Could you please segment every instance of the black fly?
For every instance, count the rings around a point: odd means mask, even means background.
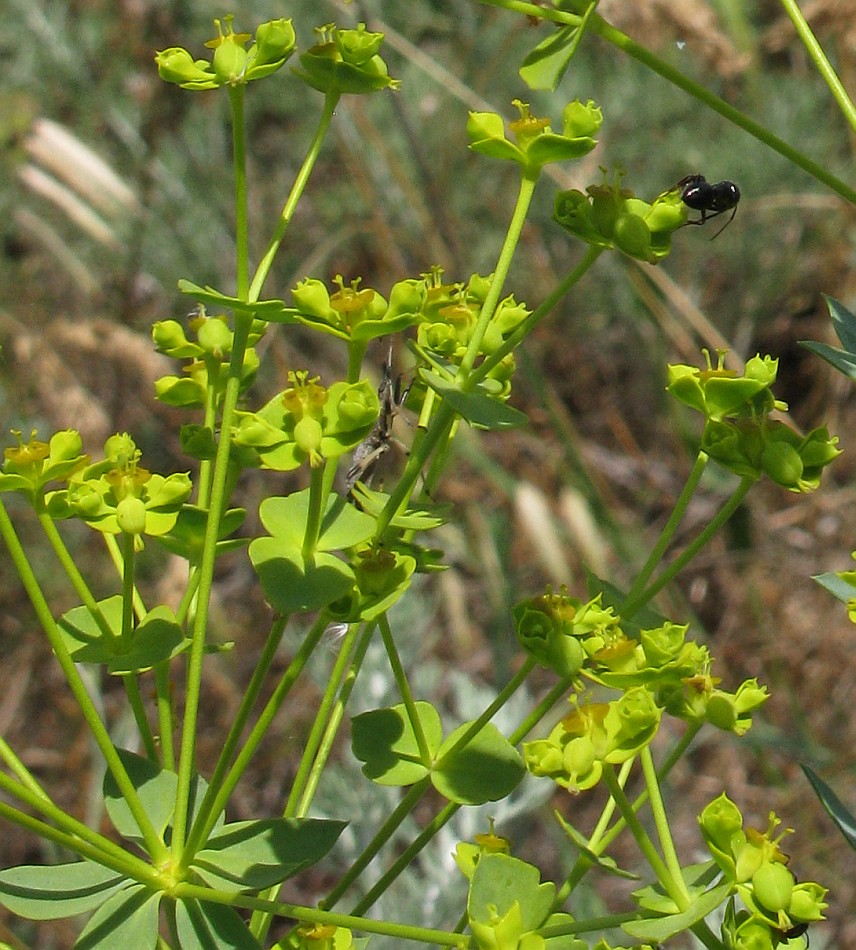
[[[712,241],[734,219],[740,197],[739,187],[733,182],[728,180],[712,183],[708,182],[703,175],[695,174],[681,179],[675,187],[680,190],[680,198],[689,208],[699,211],[701,215],[700,220],[685,222],[690,225],[702,225],[708,220],[730,211],[731,215],[728,220],[713,236]]]
[[[370,478],[379,461],[389,452],[393,442],[392,431],[393,422],[409,392],[409,386],[402,390],[400,376],[393,380],[392,373],[392,348],[383,367],[383,374],[378,390],[380,406],[380,414],[370,433],[354,450],[353,461],[346,477],[346,490],[350,495],[357,481]]]

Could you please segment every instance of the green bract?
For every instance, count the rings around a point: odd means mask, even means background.
[[[597,143],[593,137],[602,123],[601,110],[590,100],[584,105],[578,100],[568,104],[563,113],[563,133],[552,133],[548,119],[535,117],[530,114],[528,104],[515,99],[514,104],[520,112],[520,118],[508,124],[515,143],[506,136],[504,120],[499,114],[486,112],[471,112],[466,126],[471,149],[489,157],[518,162],[529,176],[535,176],[544,165],[559,161],[581,158],[593,149]]]
[[[41,507],[41,501],[45,486],[53,481],[67,481],[73,474],[86,466],[90,457],[81,453],[82,441],[79,433],[75,430],[64,430],[53,435],[48,443],[38,441],[34,430],[27,444],[22,442],[20,432],[12,431],[18,438],[18,447],[5,448],[3,472],[0,476],[0,492],[18,492],[26,496],[32,504]]]
[[[384,34],[368,32],[361,22],[356,29],[339,29],[333,23],[316,29],[320,37],[320,42],[299,56],[300,68],[293,67],[292,71],[311,87],[326,94],[364,94],[397,87],[399,82],[389,77],[386,64],[378,54]]]
[[[253,450],[257,463],[263,467],[283,471],[293,470],[308,460],[313,467],[320,465],[324,459],[336,458],[351,450],[367,436],[378,416],[380,408],[377,392],[367,380],[352,384],[337,381],[328,390],[318,383],[318,377],[310,379],[307,372],[288,372],[293,386],[275,396],[257,413],[237,413],[238,424],[232,436],[235,446]]]
[[[611,182],[588,186],[585,193],[573,189],[556,194],[553,219],[566,230],[593,246],[601,248],[616,248],[634,258],[654,264],[668,255],[671,248],[671,233],[686,223],[687,209],[676,191],[663,193],[650,204],[634,196],[631,191],[622,187],[620,174],[616,173]]]
[[[281,68],[294,51],[296,44],[296,37],[290,20],[278,19],[261,24],[257,29],[255,42],[246,50],[246,44],[252,37],[248,33],[234,33],[231,14],[222,21],[214,20],[219,35],[204,45],[214,50],[211,62],[204,60],[194,60],[191,54],[183,48],[169,48],[156,54],[155,59],[160,77],[185,89],[198,90],[212,89],[224,85],[236,85],[262,78]]]

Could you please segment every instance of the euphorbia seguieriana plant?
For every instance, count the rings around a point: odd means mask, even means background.
[[[738,806],[722,793],[697,818],[707,858],[683,864],[672,838],[660,784],[703,727],[744,735],[768,693],[755,679],[724,689],[707,647],[688,637],[688,625],[656,614],[651,599],[691,560],[763,477],[798,493],[812,491],[838,450],[824,427],[800,434],[773,393],[778,361],[754,356],[741,372],[725,368],[724,354],[668,369],[668,393],[703,417],[698,456],[671,518],[629,591],[592,576],[583,597],[551,590],[518,603],[512,618],[526,661],[478,718],[447,730],[433,705],[415,696],[399,657],[389,612],[418,574],[442,570],[442,553],[430,545],[430,533],[450,516],[433,498],[459,425],[497,431],[527,423],[511,405],[516,349],[606,250],[656,265],[690,214],[677,186],[648,200],[635,196],[618,174],[555,197],[555,221],[586,248],[580,261],[543,302],[529,306],[506,291],[506,277],[532,197],[547,164],[577,160],[591,152],[604,117],[593,101],[568,103],[558,120],[535,116],[522,101],[512,122],[492,112],[471,113],[466,128],[477,161],[516,164],[520,187],[492,274],[446,275],[439,267],[399,280],[385,295],[354,278],[301,280],[288,301],[261,298],[264,285],[342,95],[369,95],[397,87],[380,55],[382,34],[325,24],[291,69],[292,79],[324,94],[315,134],[255,272],[250,269],[243,104],[253,80],[281,81],[298,47],[291,21],[279,18],[241,34],[226,17],[202,59],[175,47],[156,54],[160,77],[187,90],[227,95],[233,120],[237,256],[234,295],[182,280],[179,287],[196,305],[195,317],[155,323],[154,346],[183,367],[156,382],[158,399],[189,413],[180,441],[197,474],[152,474],[130,434],[112,436],[94,462],[75,431],[17,438],[6,451],[0,491],[19,493],[32,508],[81,604],[57,618],[47,603],[5,508],[0,507],[0,531],[40,624],[107,765],[102,799],[114,833],[91,829],[60,808],[12,749],[2,743],[0,815],[74,855],[67,864],[7,868],[0,873],[0,901],[18,916],[44,920],[88,913],[77,947],[258,948],[266,945],[274,919],[291,924],[277,948],[362,947],[372,934],[436,946],[532,950],[607,950],[606,930],[619,928],[641,949],[689,930],[708,948],[804,948],[807,926],[823,917],[826,889],[792,872],[772,813],[765,830],[746,827]],[[600,785],[607,793],[601,819],[587,832],[556,816],[577,858],[565,880],[549,883],[491,828],[456,848],[462,916],[446,930],[367,916],[373,903],[458,809],[509,797],[527,773],[579,796]],[[401,701],[350,720],[351,748],[368,781],[407,790],[365,852],[314,905],[278,901],[279,885],[327,855],[351,817],[308,818],[314,794],[371,637],[381,638]],[[248,557],[274,615],[269,634],[212,772],[199,774],[196,751],[203,666],[211,651],[210,608],[215,560]],[[228,802],[291,689],[331,624],[347,632],[279,815],[229,822]],[[368,343],[394,335],[405,341],[414,361],[406,405],[418,418],[404,469],[387,492],[369,487],[370,464],[354,465],[350,492],[341,487],[349,464],[383,452],[397,401],[363,375]],[[327,381],[310,365],[291,368],[280,391],[254,406],[258,343],[265,334],[300,326],[339,340],[347,359],[347,378]],[[624,874],[606,852],[622,831],[635,837],[649,873],[624,912],[595,920],[574,913],[575,890],[588,874]],[[713,462],[735,474],[734,491],[719,513],[658,575],[657,569],[707,465]],[[310,487],[262,501],[259,516],[266,533],[248,542],[235,535],[245,513],[228,505],[237,478],[253,468],[285,472],[304,468]],[[99,602],[63,542],[57,523],[77,518],[100,533],[117,568],[117,593]],[[410,849],[392,860],[372,892],[346,911],[341,898],[429,791],[444,804]],[[138,553],[149,543],[161,544],[188,563],[186,592],[177,609],[146,605],[135,575]],[[77,665],[100,666],[123,682],[140,737],[134,751],[116,747]],[[554,673],[555,684],[507,736],[490,721],[539,665]],[[276,676],[271,664],[284,633],[294,621],[308,631],[285,672]],[[651,748],[665,717],[684,722],[679,741],[657,761]],[[174,709],[172,683],[183,676],[183,715]],[[643,792],[629,796],[630,779],[642,781]]]

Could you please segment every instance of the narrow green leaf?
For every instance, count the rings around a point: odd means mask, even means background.
[[[0,903],[18,916],[35,920],[58,919],[91,911],[102,904],[109,896],[129,883],[125,877],[116,871],[88,861],[80,861],[68,864],[37,866],[17,866],[0,871]]]
[[[814,580],[840,601],[846,604],[850,600],[856,597],[856,588],[846,580],[842,578],[835,573],[829,572],[817,575],[813,575],[812,579]]]
[[[844,806],[833,790],[808,766],[802,764],[802,769],[824,807],[851,847],[856,849],[856,816]]]
[[[453,749],[460,736],[469,730],[471,723],[465,723],[452,732],[443,743],[436,756],[440,765],[432,769],[432,782],[437,790],[451,801],[459,804],[476,805],[505,798],[521,781],[525,773],[525,767],[521,756],[504,735],[491,723],[486,724],[463,748]]]
[[[261,946],[237,912],[229,906],[190,899],[179,901],[176,908],[176,921],[181,950],[260,950]]]
[[[812,341],[800,341],[800,345],[819,356],[843,374],[852,380],[856,380],[856,356],[824,343]]]
[[[137,791],[144,809],[156,831],[163,836],[172,820],[177,783],[177,775],[142,756],[124,749],[117,748],[117,752],[125,767],[133,784]],[[114,825],[122,836],[141,844],[143,840],[135,821],[111,773],[107,772],[104,779],[103,788],[106,809]],[[208,786],[204,779],[197,775],[192,779],[190,795],[190,821],[194,819]],[[222,827],[225,819],[220,815],[215,828]]]
[[[473,427],[489,430],[504,430],[528,424],[528,417],[523,413],[507,405],[482,390],[474,392],[463,392],[454,384],[427,370],[421,369],[420,375],[432,389],[449,402],[452,407]]]
[[[406,786],[416,783],[428,774],[428,765],[422,759],[416,737],[404,705],[400,704],[390,708],[369,711],[352,718],[352,749],[356,758],[363,763],[362,771],[370,779],[381,785]],[[415,704],[418,716],[427,744],[429,753],[433,758],[442,741],[442,726],[439,714],[429,702],[420,701]]]
[[[589,861],[591,865],[606,873],[626,879],[633,880],[639,880],[638,875],[620,868],[612,857],[600,855],[591,850],[585,837],[570,824],[558,811],[554,811],[554,815],[563,830],[584,857]]]
[[[289,819],[281,818],[247,821],[227,824],[207,841],[206,848],[198,852],[192,864],[195,871],[211,886],[233,892],[262,889],[279,883],[320,860],[335,843],[345,826],[346,822],[317,819]]]
[[[648,918],[630,921],[623,924],[622,929],[637,940],[655,943],[662,942],[688,929],[718,908],[731,894],[733,887],[731,883],[724,883],[695,899],[691,907],[683,913],[654,918]]]
[[[567,25],[558,29],[530,51],[525,57],[519,71],[521,77],[531,89],[555,90],[563,77],[577,48],[583,32],[579,26]]]
[[[98,908],[89,920],[75,944],[75,950],[116,950],[120,948],[133,948],[137,950],[152,950],[158,942],[159,908],[162,892],[153,892],[141,884],[133,884],[112,896]]]
[[[835,331],[844,348],[849,354],[856,355],[856,316],[846,308],[837,300],[829,296],[824,296]]]
[[[294,311],[286,308],[284,302],[276,299],[257,301],[250,303],[239,298],[224,294],[209,286],[203,288],[185,279],[180,279],[178,283],[179,290],[183,293],[193,297],[198,301],[209,306],[227,309],[237,312],[249,314],[259,319],[283,323],[294,323],[293,315]]]

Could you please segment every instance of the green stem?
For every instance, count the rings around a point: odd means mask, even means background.
[[[628,827],[636,840],[639,847],[661,884],[680,910],[686,910],[690,902],[684,888],[682,878],[675,880],[654,845],[638,818],[617,779],[613,766],[605,763],[603,772],[604,780],[620,811]]]
[[[315,624],[312,631],[304,640],[281,679],[241,748],[232,766],[216,790],[210,793],[210,805],[206,810],[205,820],[201,820],[201,815],[195,820],[191,835],[181,853],[180,867],[186,869],[190,864],[197,850],[204,845],[218,817],[225,808],[233,791],[287,696],[312,654],[324,631],[326,620],[322,616]]]
[[[217,817],[216,802],[232,758],[275,656],[288,622],[288,617],[278,617],[272,626],[263,649],[241,701],[221,750],[213,773],[210,778],[207,791],[200,806],[188,838],[186,848],[195,852],[204,840],[201,836],[202,832],[212,824],[211,819]]]
[[[110,736],[76,668],[15,531],[4,505],[0,502],[0,536],[4,541],[26,592],[83,716],[139,828],[149,855],[156,861],[166,860],[167,855],[165,847],[144,809],[137,792],[113,744]]]
[[[40,512],[38,516],[39,522],[53,550],[83,605],[87,608],[98,627],[101,634],[109,641],[115,643],[118,639],[116,632],[111,628],[75,561],[68,550],[52,519],[44,512]]]
[[[304,754],[283,813],[284,817],[305,817],[308,812],[324,767],[333,749],[335,740],[344,715],[344,710],[371,641],[373,630],[372,625],[365,625],[356,650],[351,659],[351,647],[360,625],[355,623],[342,645],[340,655],[351,663],[334,706],[330,711],[326,728],[315,751],[310,755]],[[250,923],[250,929],[259,941],[263,943],[273,919],[272,915],[255,912]],[[340,664],[336,663],[330,682],[340,682]],[[279,890],[279,886],[273,886],[265,896],[273,900]],[[311,735],[306,748],[315,748],[315,740]],[[326,714],[319,713],[316,721],[323,721]]]
[[[570,291],[580,280],[603,252],[603,249],[589,245],[582,260],[556,287],[544,300],[516,329],[510,336],[473,371],[469,381],[476,383],[480,381],[525,339]]]
[[[471,389],[470,375],[480,351],[484,337],[497,306],[513,259],[533,196],[537,180],[537,172],[534,177],[527,174],[522,175],[517,198],[510,222],[500,251],[488,292],[483,303],[465,354],[461,361],[457,377],[464,389]]]
[[[249,288],[249,249],[246,150],[246,134],[244,116],[245,84],[239,84],[227,86],[231,110],[235,207],[236,257],[236,296],[241,299],[246,299]]]
[[[69,815],[52,802],[41,790],[35,791],[0,772],[0,789],[37,811],[52,823],[48,825],[35,818],[43,828],[50,829],[47,833],[37,832],[43,837],[86,857],[133,875],[139,880],[151,879],[155,872],[149,864]],[[12,806],[8,806],[14,814],[6,814],[10,820],[23,827],[29,827],[20,817],[22,813]]]
[[[700,452],[697,457],[692,470],[676,503],[656,543],[626,596],[626,601],[632,602],[648,581],[659,563],[674,535],[688,507],[707,464],[708,458],[707,453]]]
[[[173,888],[171,893],[176,899],[189,898],[253,910],[259,910],[308,923],[336,926],[364,932],[390,936],[399,940],[408,940],[464,949],[471,945],[471,940],[448,932],[384,921],[371,920],[356,916],[323,911],[316,908],[281,902],[267,901],[242,894],[228,893],[188,883],[180,883]]]
[[[324,104],[317,129],[307,154],[296,177],[290,193],[281,212],[279,220],[269,244],[259,264],[250,286],[248,301],[258,301],[263,286],[285,234],[299,200],[305,188],[316,160],[340,96],[339,92],[327,92]]]
[[[165,661],[156,665],[154,670],[156,685],[158,725],[162,765],[165,770],[175,771],[175,754],[173,738],[173,712],[171,698],[170,667],[169,661]]]
[[[597,13],[590,17],[588,29],[636,60],[751,135],[825,185],[852,204],[856,204],[856,191],[831,173],[761,125],[703,87],[664,61],[605,21]],[[580,25],[581,17],[558,10],[552,10],[520,0],[478,0],[484,4],[563,24]]]
[[[684,894],[687,906],[691,900],[683,876],[681,864],[676,851],[660,789],[659,783],[650,748],[646,746],[640,753],[640,758],[651,807],[652,816],[657,832],[664,860],[672,879]]]
[[[252,317],[236,313],[228,373],[223,399],[220,430],[211,483],[211,493],[199,570],[198,602],[192,630],[191,645],[187,666],[185,701],[172,836],[172,853],[175,858],[181,858],[185,843],[191,787],[195,766],[197,716],[201,692],[202,670],[219,530],[228,497],[227,487],[233,420],[240,392],[243,366]],[[237,296],[248,300],[248,289],[245,132],[242,94],[230,90],[230,104],[232,109],[233,159],[235,166],[236,246],[243,259],[237,259]]]
[[[343,698],[340,693],[340,685],[344,688],[346,669],[352,683],[358,668],[353,666],[351,653],[361,625],[352,623],[340,647],[339,654],[329,677],[327,687],[317,710],[311,731],[304,745],[304,750],[283,813],[283,817],[304,817],[309,805],[309,787],[315,788],[323,762],[317,757],[325,739],[330,740],[331,727],[341,722],[343,710]],[[368,626],[364,632],[361,661],[371,639],[372,626]]]
[[[320,908],[329,908],[334,906],[355,880],[359,878],[363,871],[395,833],[402,823],[416,806],[421,798],[430,786],[430,777],[425,777],[409,788],[401,800],[372,839],[368,846],[325,898],[318,903]],[[401,862],[396,862],[396,867]]]
[[[320,532],[325,500],[328,496],[324,492],[326,467],[310,467],[310,482],[309,501],[302,550],[302,557],[308,565],[313,562]]]
[[[816,68],[828,86],[839,108],[852,129],[856,130],[856,108],[846,90],[812,31],[795,0],[780,0],[782,6],[792,21],[796,30]]]
[[[432,762],[432,756],[414,698],[390,628],[387,616],[383,612],[377,621],[393,674],[418,746],[421,764],[430,769]]]
[[[622,618],[629,619],[671,581],[698,553],[727,521],[742,502],[755,480],[747,476],[742,479],[740,484],[728,501],[712,520],[707,524],[697,537],[663,572],[651,585],[625,601],[620,610]]]

